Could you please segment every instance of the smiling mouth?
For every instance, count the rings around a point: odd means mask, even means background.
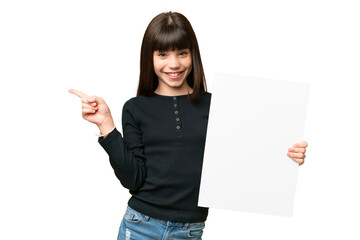
[[[184,72],[175,72],[169,73],[165,72],[165,73],[168,77],[172,79],[176,79],[180,77],[183,73]]]

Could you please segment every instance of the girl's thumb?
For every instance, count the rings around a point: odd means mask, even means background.
[[[95,96],[92,96],[87,99],[89,103],[90,102],[95,102],[99,103],[103,102],[103,99],[99,97]]]

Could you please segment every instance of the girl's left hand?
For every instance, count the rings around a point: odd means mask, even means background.
[[[293,146],[288,149],[288,151],[287,156],[289,157],[296,162],[299,163],[299,166],[303,164],[304,163],[306,148],[308,145],[309,144],[305,141],[300,142],[296,143]]]

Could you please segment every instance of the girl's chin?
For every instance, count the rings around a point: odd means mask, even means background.
[[[165,82],[169,85],[175,86],[179,86],[183,85],[184,81],[184,80],[183,78],[175,79],[167,78]]]
[[[182,84],[172,84],[168,86],[171,86],[169,87],[176,88],[181,88],[182,86]]]
[[[183,83],[185,82],[181,81],[176,81],[178,82],[170,81],[166,81],[165,83],[168,87],[175,88],[180,88],[184,85]]]

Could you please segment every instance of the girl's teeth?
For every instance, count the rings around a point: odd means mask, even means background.
[[[175,77],[179,75],[181,73],[169,73],[171,74],[167,74],[173,77]]]

